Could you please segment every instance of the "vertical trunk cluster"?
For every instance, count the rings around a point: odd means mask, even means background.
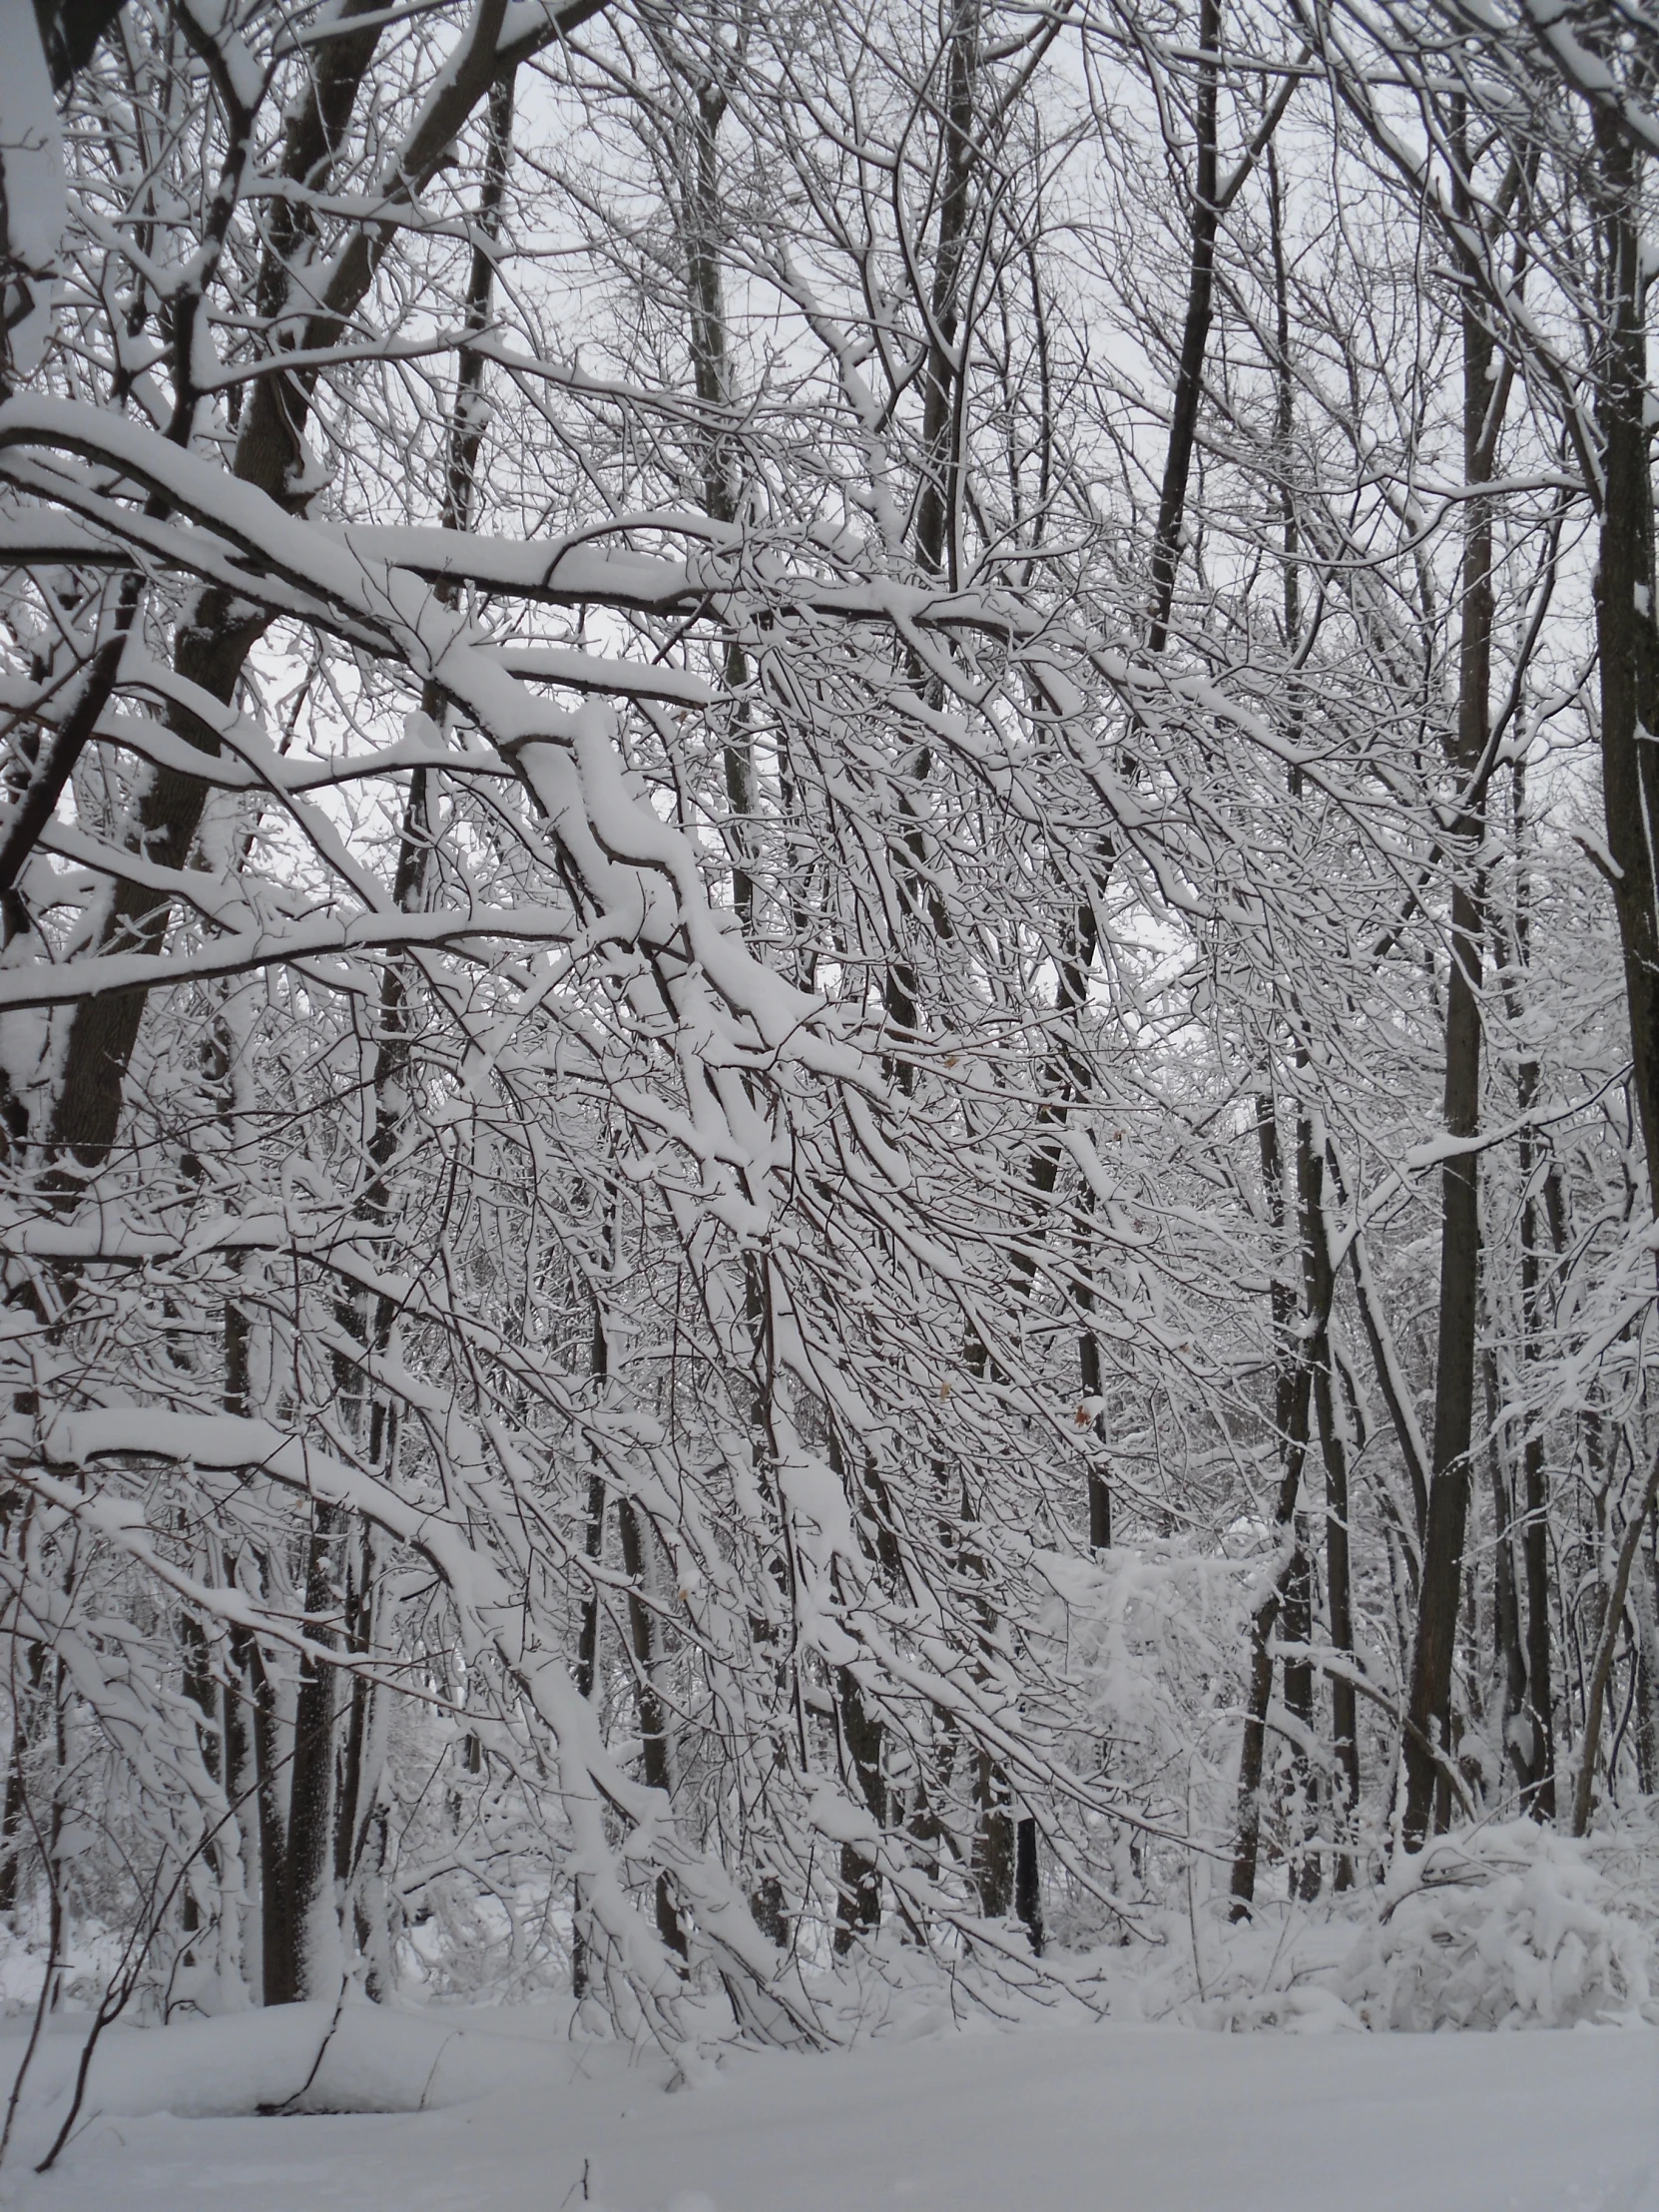
[[[1283,1555],[1277,1575],[1254,1612],[1230,1889],[1232,1919],[1248,1919],[1255,1899],[1261,1849],[1263,1801],[1277,1631],[1283,1627],[1285,1706],[1292,1725],[1293,1880],[1303,1895],[1318,1894],[1319,1862],[1302,1849],[1311,1833],[1316,1781],[1309,1751],[1314,1739],[1314,1673],[1310,1654],[1316,1606],[1313,1543],[1301,1495],[1311,1439],[1316,1354],[1323,1345],[1328,1359],[1330,1307],[1335,1278],[1328,1265],[1318,1279],[1325,1302],[1302,1315],[1290,1264],[1286,1169],[1273,1094],[1260,1093],[1255,1106],[1262,1183],[1276,1258],[1271,1290],[1275,1343],[1274,1418],[1281,1458],[1281,1475],[1273,1516]],[[1311,1292],[1315,1278],[1312,1258],[1304,1251],[1304,1274]]]
[[[1305,1897],[1317,1895],[1323,1875],[1318,1855],[1307,1848],[1315,1831],[1320,1780],[1311,1755],[1316,1738],[1316,1674],[1311,1650],[1318,1607],[1317,1545],[1303,1484],[1315,1422],[1327,1481],[1324,1509],[1327,1627],[1337,1662],[1331,1676],[1335,1787],[1332,1804],[1336,1888],[1352,1886],[1355,1864],[1347,1842],[1358,1803],[1361,1779],[1351,1589],[1348,1420],[1338,1396],[1332,1331],[1337,1271],[1328,1208],[1326,1135],[1306,1099],[1297,1106],[1295,1206],[1302,1281],[1300,1302],[1289,1267],[1287,1173],[1270,1070],[1270,1085],[1257,1094],[1256,1126],[1261,1177],[1275,1258],[1270,1295],[1275,1349],[1275,1424],[1283,1469],[1274,1525],[1287,1550],[1278,1577],[1254,1613],[1231,1888],[1233,1918],[1247,1918],[1254,1901],[1260,1855],[1263,1786],[1278,1629],[1283,1629],[1285,1707],[1291,1726],[1293,1886]],[[1300,742],[1303,715],[1296,675],[1303,647],[1301,528],[1297,502],[1295,382],[1283,196],[1276,149],[1270,136],[1266,148],[1274,304],[1275,456],[1280,478],[1284,648],[1289,678],[1289,724],[1293,742]],[[1313,1066],[1306,1017],[1293,989],[1290,1010],[1299,1090]],[[1304,773],[1294,760],[1286,781],[1292,803],[1304,800]]]
[[[303,1543],[300,1587],[308,1637],[319,1650],[302,1655],[290,1707],[259,1641],[245,1633],[231,1639],[224,1728],[230,1795],[258,1807],[251,1838],[261,1877],[249,1905],[258,1914],[261,1998],[274,2005],[331,1993],[337,1977],[347,1897],[379,1872],[368,1860],[377,1834],[378,1732],[374,1690],[365,1672],[353,1672],[342,1697],[338,1670],[321,1654],[335,1648],[360,1659],[370,1648],[374,1607],[373,1537],[334,1506],[317,1501]],[[410,964],[392,956],[381,969],[363,1178],[351,1211],[371,1244],[387,1249],[397,1210],[390,1172],[406,1133],[415,1015]],[[79,1031],[95,1000],[78,1009],[51,1139],[92,1170],[113,1142],[125,1061],[135,1042],[144,999],[136,992],[120,1002],[125,1025],[114,1038]],[[306,183],[335,159],[378,34],[367,31],[329,45],[309,100],[290,124],[283,174]],[[488,88],[485,167],[463,307],[465,338],[474,339],[488,323],[510,155],[514,77],[509,69]],[[441,522],[450,531],[471,528],[485,418],[480,399],[485,359],[475,343],[462,342],[446,440]],[[259,382],[238,449],[238,472],[274,496],[276,454],[297,455],[300,420],[276,414],[284,379]],[[405,912],[420,908],[433,834],[428,770],[412,770],[398,841],[392,900]],[[334,1359],[339,1404],[369,1465],[385,1467],[396,1445],[391,1406],[343,1352]],[[220,620],[208,597],[177,648],[180,673],[203,655],[225,680],[215,694],[229,700],[258,633]],[[173,809],[178,854],[187,854],[200,824],[207,786],[163,769],[144,802]],[[273,316],[285,304],[288,265],[309,234],[304,221],[283,208],[275,224],[261,294]],[[395,1318],[389,1299],[364,1295],[339,1305],[341,1330],[374,1359],[388,1351]],[[235,1305],[226,1310],[226,1406],[235,1413],[250,1411],[246,1316]],[[109,1093],[88,1093],[80,1060],[102,1048]],[[380,1934],[358,1903],[352,1933],[360,1946],[372,1947]],[[142,922],[160,944],[171,915],[150,905]],[[430,682],[421,699],[422,713],[441,722],[445,702]],[[110,928],[120,927],[126,886],[118,885]],[[262,1560],[253,1569],[269,1588],[273,1562]],[[66,1114],[93,1115],[72,1133]],[[369,1958],[369,1987],[377,1988],[379,1965]]]
[[[288,119],[280,173],[296,197],[276,202],[257,290],[260,312],[275,326],[288,310],[294,268],[315,235],[303,194],[322,189],[339,154],[380,37],[379,21],[324,45],[309,86]],[[117,1136],[127,1075],[147,999],[137,990],[82,1000],[74,1010],[46,1141],[63,1201],[72,1204],[84,1180],[102,1167]],[[289,488],[303,476],[303,431],[315,370],[255,380],[238,431],[234,467],[237,478],[295,512],[306,502]],[[233,702],[249,655],[269,623],[226,588],[208,587],[174,645],[176,674],[224,705]],[[176,767],[156,768],[140,795],[131,833],[132,848],[175,870],[189,865],[209,786]],[[172,904],[138,882],[117,880],[101,923],[101,947],[152,954],[162,949],[172,918]],[[220,752],[218,732],[181,704],[169,716],[177,736],[211,758]],[[345,0],[344,18],[372,14],[371,0]]]

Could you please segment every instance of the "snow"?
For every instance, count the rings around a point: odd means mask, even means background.
[[[1659,2034],[1650,2029],[1447,2035],[1235,2035],[1112,2024],[886,2035],[831,2057],[730,2052],[697,2067],[698,2085],[672,2094],[669,2060],[571,2036],[566,2007],[442,2014],[346,2008],[318,2070],[309,2101],[378,2105],[346,2115],[205,2117],[280,2101],[298,2089],[334,2012],[317,2004],[152,2030],[112,2029],[93,2072],[94,2116],[51,2176],[36,2179],[15,2156],[8,2182],[27,2212],[157,2212],[233,2205],[241,2212],[560,2212],[585,2200],[614,2212],[1659,2212]],[[36,2156],[77,2052],[78,2036],[61,2032],[38,2057],[19,2148]]]

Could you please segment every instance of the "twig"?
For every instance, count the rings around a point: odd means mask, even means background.
[[[182,1863],[171,1885],[151,1913],[140,1943],[136,1928],[115,1975],[107,1985],[82,2050],[69,2110],[45,2158],[33,2169],[40,2174],[50,2170],[70,2138],[81,2109],[95,2049],[104,2029],[118,2017],[133,1994],[152,1946],[193,1864],[252,1797],[259,1786],[257,1781],[230,1803],[225,1813],[206,1831]],[[152,1900],[161,1882],[164,1860],[158,1864],[151,1886]]]
[[[1589,1685],[1579,1767],[1575,1786],[1571,1832],[1576,1839],[1585,1836],[1589,1825],[1594,1774],[1606,1692],[1635,1557],[1647,1519],[1659,1497],[1659,1453],[1655,1454],[1638,1509],[1631,1517],[1621,1543],[1612,1587],[1609,1593],[1604,1626]]]
[[[276,2103],[262,2103],[255,2108],[261,2116],[276,2116],[289,2112],[312,2086],[324,2057],[340,2022],[348,1984],[348,1977],[342,1973],[338,1994],[331,2019],[320,2041],[315,2055],[303,2082],[287,2098]]]
[[[28,2041],[9,2095],[3,2129],[0,2133],[0,2163],[2,2167],[9,2146],[25,2080],[35,2055],[42,2032],[57,1969],[62,1927],[62,1885],[54,1871],[51,1882],[48,1955],[45,1974]]]

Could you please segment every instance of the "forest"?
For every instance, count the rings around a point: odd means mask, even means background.
[[[587,2033],[683,2053],[714,2036],[796,2050],[843,2044],[910,1990],[999,2018],[1056,2003],[1273,2025],[1315,1981],[1367,2027],[1643,2017],[1659,1907],[1659,652],[1648,327],[1659,132],[1659,14],[1644,0],[0,0],[0,1977],[25,2029],[70,2006],[84,2031],[284,2006],[568,2000]]]

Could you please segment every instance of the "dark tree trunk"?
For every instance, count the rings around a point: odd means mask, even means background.
[[[1496,1677],[1501,1686],[1501,1749],[1523,1794],[1530,1788],[1531,1770],[1527,1750],[1517,1738],[1517,1726],[1524,1718],[1526,1702],[1526,1662],[1521,1620],[1512,1474],[1497,1425],[1498,1385],[1496,1357],[1488,1348],[1482,1357],[1486,1412],[1490,1440],[1487,1448],[1488,1474],[1493,1516],[1493,1655]]]
[[[360,1670],[351,1677],[339,1766],[334,1827],[333,1872],[342,1900],[355,1874],[373,1806],[375,1779],[366,1772],[373,1688]],[[354,1660],[365,1660],[371,1646],[373,1619],[373,1538],[366,1524],[358,1533],[346,1579],[343,1614],[344,1651]]]
[[[686,192],[691,313],[691,348],[695,387],[708,412],[703,461],[705,511],[716,521],[730,524],[738,515],[743,481],[733,438],[721,425],[732,405],[733,385],[721,259],[719,132],[728,106],[728,91],[711,76],[694,90],[693,154]],[[755,903],[751,822],[755,804],[753,752],[748,698],[749,658],[741,638],[734,631],[723,647],[723,676],[728,694],[722,761],[728,808],[727,838],[732,857],[733,908],[746,939],[754,933]],[[711,42],[711,67],[728,66],[718,39]]]
[[[655,1616],[646,1600],[647,1561],[642,1523],[631,1498],[618,1497],[618,1525],[624,1566],[629,1578],[628,1607],[644,1777],[648,1787],[673,1797],[673,1761],[668,1719],[657,1678]],[[688,1937],[677,1913],[667,1875],[658,1875],[655,1906],[658,1931],[665,1944],[684,1958],[688,1952]]]
[[[1035,1818],[1026,1815],[1018,1820],[1016,1829],[1014,1890],[1016,1915],[1026,1929],[1034,1956],[1042,1957],[1045,1939],[1041,1900],[1038,1827]]]
[[[1594,1783],[1607,1695],[1618,1638],[1624,1622],[1627,1594],[1640,1548],[1659,1495],[1659,1456],[1656,1452],[1636,1508],[1621,1537],[1612,1585],[1608,1593],[1587,1684],[1585,1719],[1573,1796],[1572,1835],[1582,1838],[1588,1831],[1594,1804]]]
[[[1231,1887],[1233,1920],[1248,1918],[1254,1899],[1259,1859],[1267,1730],[1275,1667],[1272,1641],[1289,1581],[1294,1579],[1294,1554],[1252,1620],[1250,1673],[1241,1756],[1235,1848]],[[1281,1531],[1294,1518],[1301,1473],[1300,1461],[1291,1479],[1292,1434],[1295,1423],[1295,1378],[1288,1364],[1290,1327],[1295,1298],[1283,1270],[1282,1237],[1284,1213],[1283,1174],[1275,1107],[1270,1093],[1257,1097],[1257,1128],[1267,1209],[1275,1234],[1276,1263],[1271,1288],[1275,1346],[1275,1424],[1284,1466],[1275,1525]]]
[[[1274,1668],[1271,1639],[1280,1604],[1277,1588],[1253,1619],[1245,1727],[1242,1743],[1234,1856],[1231,1877],[1231,1919],[1236,1922],[1249,1919],[1254,1905],[1260,1850],[1263,1777]]]
[[[584,1589],[579,1621],[575,1682],[580,1697],[591,1702],[598,1686],[598,1664],[601,1617],[599,1580],[595,1571]],[[583,1532],[583,1554],[596,1571],[603,1560],[609,1492],[603,1470],[596,1465],[588,1476]],[[583,1885],[577,1877],[573,1893],[572,1993],[579,2000],[588,1993],[590,1967]],[[610,1364],[605,1302],[595,1286],[589,1354],[589,1375],[597,1392],[602,1392],[609,1378]],[[614,1184],[606,1192],[602,1216],[601,1249],[604,1268],[608,1273],[615,1258],[616,1196]]]
[[[1404,1745],[1406,1780],[1404,1835],[1408,1848],[1420,1846],[1432,1820],[1442,1826],[1449,1814],[1447,1778],[1431,1747],[1451,1753],[1451,1697],[1469,1486],[1479,1230],[1476,1156],[1472,1150],[1450,1156],[1442,1166],[1439,1318],[1432,1461]],[[1480,1024],[1478,997],[1480,919],[1477,900],[1460,882],[1453,894],[1452,941],[1447,993],[1444,1128],[1451,1138],[1472,1139],[1478,1123]]]
[[[1215,247],[1219,224],[1218,109],[1221,0],[1201,0],[1198,43],[1201,56],[1197,99],[1195,165],[1191,208],[1189,284],[1152,559],[1152,603],[1148,642],[1150,652],[1161,653],[1168,637],[1214,303]]]
[[[870,1817],[881,1830],[887,1826],[886,1790],[881,1769],[881,1731],[878,1717],[871,1714],[852,1670],[840,1668],[837,1680],[837,1699],[844,1756]],[[871,1935],[879,1928],[881,1908],[880,1876],[868,1855],[849,1843],[840,1847],[836,1923],[832,1944],[837,1955],[844,1955],[858,1936]]]
[[[1650,1208],[1659,1218],[1659,894],[1651,826],[1659,821],[1659,749],[1647,735],[1659,729],[1659,637],[1654,596],[1654,517],[1646,410],[1648,391],[1639,160],[1613,116],[1597,110],[1598,215],[1608,279],[1596,396],[1604,484],[1595,597],[1600,683],[1602,772],[1607,845],[1614,867],[1612,887],[1622,943],[1635,1090],[1647,1160]]]
[[[1519,1587],[1524,1593],[1524,1691],[1521,1715],[1526,1741],[1517,1757],[1529,1811],[1538,1822],[1554,1821],[1556,1811],[1549,1557],[1548,1493],[1543,1426],[1535,1417],[1528,1421],[1523,1440]],[[1517,1070],[1516,1102],[1521,1125],[1517,1142],[1517,1165],[1522,1197],[1519,1225],[1523,1368],[1530,1374],[1543,1352],[1543,1276],[1537,1181],[1542,1164],[1544,1211],[1557,1252],[1564,1241],[1558,1167],[1552,1159],[1543,1165],[1529,1118],[1541,1092],[1541,1066],[1535,1055],[1524,1055]],[[1512,961],[1506,974],[1506,1003],[1512,1024],[1519,1026],[1530,951],[1530,891],[1526,849],[1527,822],[1524,760],[1517,759],[1512,770],[1512,814],[1516,883]]]
[[[1336,1402],[1330,1321],[1335,1293],[1335,1273],[1325,1198],[1326,1154],[1307,1116],[1299,1124],[1299,1188],[1303,1221],[1307,1308],[1315,1327],[1305,1354],[1313,1370],[1314,1404],[1326,1472],[1327,1602],[1333,1651],[1352,1667],[1354,1651],[1347,1432]],[[1335,1671],[1331,1678],[1334,1751],[1339,1790],[1332,1807],[1336,1847],[1335,1888],[1345,1891],[1354,1885],[1354,1861],[1348,1844],[1359,1803],[1361,1780],[1359,1753],[1357,1692],[1353,1678]]]
[[[983,1917],[995,1919],[1006,1918],[1013,1908],[1015,1888],[1015,1820],[1006,1775],[991,1755],[982,1751],[977,1755],[974,1776],[974,1801],[977,1815],[971,1869]]]
[[[1479,1257],[1478,1155],[1472,1144],[1479,1126],[1483,880],[1479,856],[1485,826],[1483,767],[1489,735],[1493,539],[1490,500],[1474,495],[1466,502],[1459,657],[1459,711],[1452,767],[1478,795],[1468,800],[1445,843],[1454,862],[1445,1020],[1443,1126],[1447,1139],[1468,1148],[1448,1153],[1441,1171],[1441,1230],[1435,1413],[1428,1501],[1403,1750],[1406,1786],[1402,1833],[1407,1849],[1419,1848],[1432,1822],[1443,1827],[1450,1817],[1449,1779],[1444,1762],[1452,1753],[1451,1701],[1470,1478]],[[1506,388],[1479,302],[1477,270],[1466,267],[1462,318],[1464,474],[1470,488],[1490,483]],[[1461,151],[1467,139],[1460,108],[1454,116],[1453,143]],[[1459,212],[1473,221],[1471,198],[1459,183]]]
[[[204,1766],[214,1782],[222,1779],[222,1744],[220,1734],[220,1703],[213,1668],[212,1648],[205,1627],[195,1615],[187,1612],[180,1619],[180,1636],[183,1658],[183,1685],[186,1698],[198,1708],[201,1718],[197,1725]],[[202,1922],[195,1888],[187,1881],[181,1899],[181,1926],[186,1934],[197,1932]],[[217,1873],[220,1858],[216,1844],[209,1842],[203,1855],[209,1868]]]
[[[575,1673],[577,1693],[591,1702],[596,1689],[600,1618],[600,1601],[597,1580],[590,1580],[582,1598]],[[603,1475],[596,1471],[589,1475],[583,1533],[584,1556],[597,1567],[602,1557],[608,1493]],[[579,2000],[587,1994],[590,1975],[588,1939],[584,1924],[585,1904],[580,1877],[574,1888],[572,1942],[572,1994]],[[595,1342],[603,1349],[602,1325],[596,1307]]]
[[[1312,1624],[1312,1571],[1299,1504],[1311,1430],[1313,1371],[1296,1331],[1297,1295],[1285,1268],[1285,1181],[1276,1110],[1270,1093],[1257,1098],[1257,1131],[1266,1204],[1280,1262],[1274,1272],[1272,1292],[1276,1347],[1275,1421],[1282,1458],[1282,1474],[1273,1523],[1282,1541],[1289,1532],[1290,1550],[1273,1587],[1255,1611],[1251,1628],[1251,1657],[1237,1803],[1235,1846],[1231,1880],[1231,1919],[1249,1919],[1254,1901],[1260,1851],[1264,1771],[1274,1669],[1274,1634],[1283,1616],[1287,1643],[1307,1645]],[[1286,1663],[1288,1711],[1305,1703],[1309,1727],[1312,1720],[1312,1668],[1305,1657]],[[1293,1745],[1293,1791],[1308,1802],[1306,1753]],[[1328,1310],[1312,1317],[1316,1334],[1324,1332],[1329,1320]],[[1306,1680],[1291,1677],[1297,1663],[1306,1671]]]
[[[245,1630],[233,1631],[233,1656],[251,1685],[260,1873],[261,2000],[266,2005],[294,2001],[300,1992],[292,1972],[296,1951],[290,1929],[292,1914],[286,1867],[286,1805],[284,1801],[280,1719],[276,1688],[257,1638]]]
[[[370,16],[368,25],[327,41],[287,118],[281,175],[304,190],[272,203],[257,285],[257,305],[263,320],[290,310],[290,257],[302,255],[315,230],[308,194],[325,192],[384,26],[375,0],[346,0],[341,17]],[[99,1169],[116,1137],[126,1076],[148,995],[139,990],[80,1000],[74,1009],[48,1141],[60,1160],[52,1186],[62,1203],[72,1203],[84,1176]],[[234,476],[291,512],[304,512],[310,494],[293,488],[317,370],[309,367],[253,380],[242,416],[233,465]],[[223,704],[233,703],[249,656],[269,621],[224,587],[205,588],[175,643],[176,672]],[[162,866],[187,866],[206,799],[206,785],[175,768],[154,770],[136,811],[132,845]],[[363,230],[334,272],[326,303],[308,316],[300,344],[308,349],[335,343],[373,279],[391,232]],[[430,106],[411,189],[418,190],[436,173],[467,118],[497,79],[498,59],[481,49],[477,64]],[[171,902],[129,881],[116,881],[99,948],[151,954],[162,948],[171,919]],[[216,732],[181,706],[169,709],[170,726],[186,743],[212,758],[221,750]],[[593,12],[590,0],[577,0],[559,18],[571,27]]]
[[[263,1906],[260,1837],[260,1798],[257,1766],[249,1721],[253,1688],[246,1665],[246,1633],[233,1630],[227,1640],[225,1678],[221,1686],[222,1737],[225,1791],[233,1808],[242,1845],[246,1906],[244,1969],[259,1959],[263,1977]],[[236,1573],[232,1565],[227,1574],[228,1583],[235,1587]]]
[[[945,56],[944,127],[937,236],[928,305],[929,334],[923,398],[923,478],[916,512],[915,545],[917,560],[930,576],[946,576],[953,589],[956,582],[955,522],[958,493],[955,424],[958,380],[955,352],[959,326],[960,296],[976,164],[975,103],[979,67],[980,0],[954,0]]]
[[[1087,1007],[1088,981],[1098,947],[1098,922],[1093,900],[1080,900],[1066,940],[1057,952],[1056,1012],[1059,1032],[1058,1048],[1045,1062],[1036,1120],[1037,1133],[1026,1174],[1035,1203],[1030,1234],[1014,1256],[1015,1291],[1022,1301],[1029,1298],[1037,1271],[1036,1246],[1046,1232],[1064,1153],[1062,1130],[1093,1088],[1083,1025]],[[1089,1430],[1094,1449],[1087,1469],[1084,1499],[1090,1550],[1110,1549],[1112,1538],[1111,1494],[1107,1451],[1109,1435],[1104,1406],[1104,1371],[1098,1334],[1094,1325],[1094,1192],[1086,1182],[1078,1193],[1073,1221],[1073,1292],[1078,1314],[1078,1373],[1084,1406],[1079,1408],[1078,1423]]]
[[[1282,1621],[1287,1652],[1283,1663],[1285,1711],[1296,1727],[1292,1740],[1287,1810],[1289,1815],[1287,1842],[1293,1891],[1306,1901],[1319,1895],[1321,1872],[1317,1854],[1309,1849],[1318,1826],[1318,1777],[1308,1751],[1315,1736],[1315,1672],[1310,1651],[1315,1615],[1314,1565],[1306,1512],[1298,1511],[1293,1519],[1294,1548],[1282,1585]],[[1298,1440],[1305,1454],[1306,1437]]]
[[[41,1688],[47,1655],[43,1644],[32,1640],[26,1647],[27,1692],[21,1695],[12,1694],[12,1741],[8,1760],[3,1812],[0,1816],[0,1913],[13,1916],[18,1906],[28,1783],[29,1711]]]
[[[1636,1746],[1639,1790],[1646,1797],[1659,1791],[1659,1626],[1655,1614],[1654,1587],[1654,1563],[1650,1547],[1638,1551],[1631,1581],[1631,1604],[1636,1640]]]
[[[1112,1496],[1106,1451],[1109,1435],[1104,1405],[1104,1380],[1098,1336],[1087,1320],[1094,1303],[1088,1276],[1080,1273],[1080,1299],[1084,1301],[1084,1325],[1079,1332],[1079,1357],[1080,1379],[1085,1399],[1101,1401],[1102,1409],[1093,1416],[1090,1426],[1099,1454],[1088,1468],[1086,1504],[1089,1548],[1096,1553],[1111,1549],[1113,1541]]]
[[[278,1986],[303,1999],[333,1993],[317,1983],[312,1938],[333,1887],[331,1851],[335,1759],[334,1726],[335,1670],[326,1661],[303,1656],[296,1697],[283,1886],[286,1893],[282,1952],[277,1961]],[[328,1620],[337,1604],[334,1577],[339,1518],[338,1509],[318,1503],[307,1549],[305,1604],[308,1637],[315,1643],[331,1645],[335,1637]]]

